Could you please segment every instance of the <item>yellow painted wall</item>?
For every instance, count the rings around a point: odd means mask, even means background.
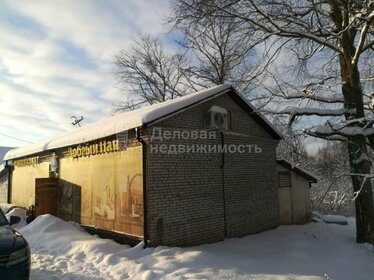
[[[30,205],[35,204],[35,178],[48,178],[49,174],[49,162],[44,162],[39,164],[24,166],[15,166],[12,175],[12,184],[11,203],[21,206],[26,207]]]
[[[67,189],[62,192],[66,193],[65,197],[69,196],[69,187],[73,185],[79,187],[81,195],[81,216],[80,221],[82,224],[93,225],[101,228],[105,228],[140,236],[143,236],[143,200],[142,157],[142,148],[139,146],[130,148],[124,151],[74,159],[70,157],[60,159],[60,166],[59,177],[61,180],[61,187]],[[69,210],[68,204],[71,199],[66,198],[62,206]]]
[[[84,224],[119,231],[138,236],[143,236],[143,220],[144,213],[143,208],[142,146],[136,146],[123,151],[102,154],[86,157],[58,157],[59,167],[58,175],[59,179],[59,204],[58,212],[60,217],[69,220],[74,220]],[[38,164],[22,166],[15,166],[12,176],[12,203],[25,207],[35,203],[35,178],[49,178],[49,161]]]

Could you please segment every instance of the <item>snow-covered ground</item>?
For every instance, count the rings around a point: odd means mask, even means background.
[[[177,248],[163,247],[143,249],[141,244],[133,248],[89,235],[76,224],[65,222],[50,215],[39,216],[34,222],[20,230],[30,244],[32,252],[32,266],[31,279],[179,279],[295,279],[370,280],[374,279],[374,250],[372,245],[355,244],[355,231],[354,220],[350,219],[347,226],[333,224],[315,223],[299,226],[282,226],[274,230],[238,239],[229,239],[218,243],[186,248]]]

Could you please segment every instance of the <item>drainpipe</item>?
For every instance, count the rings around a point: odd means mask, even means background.
[[[12,167],[10,163],[8,162],[10,161],[6,161],[5,165],[5,168],[9,169],[8,170],[8,181],[7,198],[7,203],[10,204],[11,204],[11,197],[12,185],[11,187],[12,183]]]
[[[142,169],[143,177],[142,175],[143,181],[143,233],[144,245],[143,249],[148,247],[148,238],[147,217],[147,201],[146,180],[146,149],[147,151],[146,143],[142,137],[142,127],[139,127],[135,129],[136,133],[136,137],[139,142],[141,143],[142,147]]]
[[[221,130],[220,135],[221,133],[222,156],[222,159],[220,169],[221,167],[222,177],[222,187],[223,201],[224,227],[224,232],[225,238],[227,237],[227,233],[226,218],[226,207],[225,188],[225,178],[224,174],[225,156],[223,148],[224,146],[224,134]]]

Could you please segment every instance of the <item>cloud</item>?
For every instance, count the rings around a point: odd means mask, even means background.
[[[147,33],[155,35],[167,31],[164,20],[168,13],[168,1],[85,1],[36,1],[20,0],[18,1],[3,1],[0,5],[0,36],[5,39],[0,41],[0,97],[2,118],[0,120],[0,129],[2,133],[30,141],[36,141],[72,129],[70,116],[75,115],[85,117],[84,124],[103,118],[112,112],[112,104],[117,102],[121,98],[112,75],[112,61],[118,51],[129,46],[132,40],[140,33]],[[22,144],[0,135],[0,146],[9,146]]]
[[[93,1],[89,0],[77,1],[70,0],[66,1],[26,1],[8,1],[15,9],[35,22],[43,27],[46,32],[51,38],[58,39],[64,39],[68,38],[70,42],[83,49],[89,54],[97,59],[108,59],[120,49],[127,45],[129,40],[133,38],[138,32],[144,32],[155,34],[163,31],[163,15],[168,14],[165,13],[167,1]]]

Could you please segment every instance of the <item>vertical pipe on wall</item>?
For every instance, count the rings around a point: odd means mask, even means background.
[[[227,234],[226,217],[226,206],[225,187],[225,175],[224,173],[225,157],[223,146],[224,148],[224,134],[221,130],[220,135],[221,133],[222,156],[221,163],[220,169],[221,167],[222,177],[222,185],[223,203],[223,207],[224,225],[224,235],[226,238]]]
[[[146,149],[147,151],[146,143],[142,137],[142,129],[143,128],[139,127],[135,129],[136,133],[136,137],[139,143],[140,142],[142,146],[142,169],[143,177],[142,175],[143,181],[143,232],[144,248],[147,248],[148,244],[148,237],[147,216],[147,201],[146,180]]]
[[[12,183],[12,167],[9,163],[9,161],[6,161],[5,165],[5,168],[9,169],[8,170],[8,180],[7,197],[7,203],[10,204],[11,204],[11,199],[12,185],[11,187]]]

